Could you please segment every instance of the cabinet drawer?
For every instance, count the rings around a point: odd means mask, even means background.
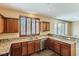
[[[22,42],[22,46],[27,46],[27,42]]]
[[[70,47],[70,44],[68,44],[63,42],[61,43],[63,47]]]
[[[21,47],[21,43],[13,43],[12,46],[13,48],[17,48]]]
[[[56,44],[60,44],[62,42],[55,40],[54,40]]]

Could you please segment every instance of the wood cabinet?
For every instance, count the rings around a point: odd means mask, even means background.
[[[5,32],[8,33],[14,33],[18,32],[18,20],[14,19],[6,19],[5,22]]]
[[[71,49],[69,44],[65,43],[62,43],[61,46],[61,55],[65,56],[69,56],[71,54],[70,49]]]
[[[27,49],[27,42],[22,42],[22,56],[25,56],[29,54],[26,52],[28,52]]]
[[[21,43],[15,43],[11,45],[10,54],[12,56],[21,56],[22,54],[22,52]]]
[[[29,41],[28,44],[28,55],[32,54],[33,52],[34,54],[34,41]]]
[[[71,44],[70,44],[56,40],[52,38],[51,40],[51,38],[47,38],[47,45],[48,49],[50,49],[54,51],[60,55],[65,56],[75,56],[76,54],[76,44],[75,43]]]
[[[47,48],[50,49],[50,38],[47,38],[47,43],[46,41],[47,45]]]
[[[35,52],[38,52],[40,49],[40,40],[34,40],[34,44]]]
[[[53,40],[49,38],[47,40],[47,45],[48,49],[54,50],[54,40]]]
[[[35,52],[38,52],[40,49],[40,40],[35,40],[31,41],[25,42],[14,43],[11,45],[10,54],[12,56],[26,56],[31,54]]]
[[[75,56],[76,54],[76,44],[75,43],[71,44],[70,44],[56,40],[52,38],[47,38],[47,41],[46,39],[42,39],[40,42],[40,40],[36,40],[25,42],[14,43],[11,45],[10,54],[10,55],[15,56],[21,56],[30,55],[34,53],[39,51],[41,48],[41,50],[45,48],[43,47],[46,47],[51,50],[59,54],[59,55],[66,56]],[[46,46],[43,45],[48,45]],[[42,40],[43,40],[43,41],[42,42]]]
[[[0,15],[0,33],[3,33],[4,31],[4,20]]]
[[[54,42],[54,51],[58,53],[59,55],[60,53],[60,48],[61,42],[56,40]]]
[[[41,31],[50,31],[50,22],[41,22]]]

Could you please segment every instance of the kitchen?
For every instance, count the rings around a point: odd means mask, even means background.
[[[3,56],[10,56],[8,55],[13,56],[40,56],[38,55],[42,56],[41,55],[45,56],[43,55],[50,56],[76,56],[76,44],[77,44],[75,39],[76,38],[72,37],[72,30],[71,32],[72,26],[71,27],[72,23],[73,22],[60,20],[59,21],[56,19],[45,15],[37,14],[35,12],[35,14],[31,12],[32,13],[27,13],[23,11],[15,9],[11,8],[11,5],[10,7],[9,5],[10,8],[6,8],[6,5],[5,7],[6,4],[2,4],[0,8],[0,55]],[[58,22],[61,23],[63,22],[64,23],[64,27],[66,23],[67,25],[66,24],[67,28],[66,27],[65,32],[62,28],[62,31],[61,30],[62,33],[59,32],[57,31],[59,30],[56,31],[55,24],[56,22],[57,26],[56,24],[57,27],[61,25],[59,23],[59,25],[57,24]],[[62,35],[59,35],[55,34],[56,32]],[[63,34],[63,31],[65,33]],[[50,50],[51,52],[51,53],[49,52]],[[45,52],[44,53],[44,54],[41,53]],[[18,4],[13,4],[16,5]],[[27,6],[29,5],[28,3]],[[45,4],[48,5],[50,4]],[[68,36],[65,36],[66,35]],[[51,54],[48,54],[49,53]]]

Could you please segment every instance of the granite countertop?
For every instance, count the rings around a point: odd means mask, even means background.
[[[48,37],[52,39],[53,37],[53,40],[57,40],[63,42],[70,44],[76,43],[76,40],[72,40],[64,39],[61,38],[61,39],[54,37],[50,36]]]
[[[10,49],[12,43],[22,42],[27,41],[33,41],[28,38],[30,37],[18,37],[16,38],[9,39],[1,40],[0,41],[0,55],[7,53],[9,53]],[[35,37],[39,38],[37,39],[50,38],[55,38],[53,39],[57,40],[70,44],[76,43],[76,41],[67,40],[61,39],[56,38],[51,36],[47,36],[43,35],[45,36],[42,35],[40,36],[36,36],[31,39],[36,40],[37,40]]]
[[[0,55],[3,54],[7,53],[11,50],[10,49],[12,43],[16,43],[21,42],[28,41],[30,40],[24,39],[19,40],[21,39],[8,39],[10,40],[5,39],[7,40],[2,40],[0,43]]]

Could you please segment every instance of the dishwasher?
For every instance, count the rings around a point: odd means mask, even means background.
[[[46,49],[46,41],[47,39],[46,38],[42,38],[40,44],[40,50],[42,50]]]

